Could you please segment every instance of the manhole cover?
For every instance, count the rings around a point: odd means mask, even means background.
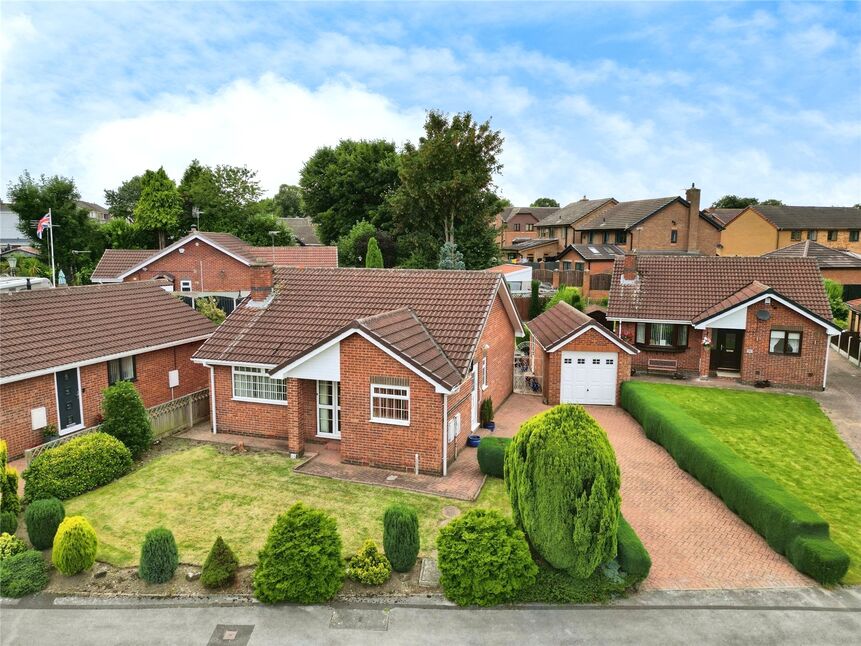
[[[371,631],[387,631],[388,625],[388,612],[384,610],[358,609],[338,609],[333,612],[330,621],[330,628],[335,629],[347,629]]]
[[[207,646],[247,646],[254,627],[253,625],[229,625],[217,624],[209,641]]]
[[[443,515],[447,518],[454,518],[460,515],[462,511],[458,507],[454,506],[445,506],[442,510]]]
[[[439,584],[441,574],[434,559],[428,558],[423,558],[421,568],[419,582],[420,585],[426,587],[437,587]]]

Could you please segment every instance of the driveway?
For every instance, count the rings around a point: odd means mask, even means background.
[[[832,421],[841,437],[860,461],[861,459],[861,368],[852,364],[844,357],[831,348],[829,352],[829,367],[826,390],[812,395],[820,404],[822,408]]]

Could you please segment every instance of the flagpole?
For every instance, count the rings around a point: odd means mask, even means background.
[[[53,228],[52,210],[53,209],[49,208],[49,219],[50,223],[49,230],[51,254],[52,282],[53,287],[56,287],[56,275],[54,255]]]

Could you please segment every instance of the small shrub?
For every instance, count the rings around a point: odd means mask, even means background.
[[[55,498],[47,498],[34,501],[28,505],[25,514],[25,520],[30,543],[38,550],[45,550],[52,546],[58,528],[65,516],[65,510],[61,501]]]
[[[222,538],[218,535],[203,565],[201,576],[201,583],[208,588],[220,588],[233,582],[239,563],[234,553]]]
[[[5,532],[0,535],[0,560],[4,560],[27,550],[26,544],[18,537]]]
[[[477,452],[477,457],[479,466],[482,473],[495,477],[504,478],[504,461],[506,448],[511,444],[512,439],[500,437],[486,436],[480,440]]]
[[[341,541],[335,520],[324,512],[296,503],[288,511],[277,518],[259,555],[258,565],[253,576],[254,595],[264,603],[294,602],[303,603],[318,603],[330,600],[340,589],[344,576],[344,565],[341,553]]]
[[[492,605],[512,600],[521,590],[534,584],[538,569],[532,558],[524,534],[509,520],[497,512],[489,510],[475,509],[457,518],[441,529],[437,540],[438,562],[445,596],[459,605]]]
[[[221,325],[226,319],[227,315],[225,311],[219,307],[217,299],[213,296],[199,297],[195,299],[195,307],[197,311],[217,325]]]
[[[620,517],[617,538],[618,546],[617,559],[622,570],[638,581],[644,580],[648,575],[652,564],[650,556],[636,533],[624,517]]]
[[[87,520],[81,516],[72,516],[64,519],[58,527],[53,544],[52,561],[55,567],[64,575],[71,576],[88,569],[94,564],[98,546],[98,542],[95,531]]]
[[[35,458],[24,472],[25,486],[25,500],[28,504],[38,499],[53,497],[62,500],[66,500],[102,486],[128,473],[132,466],[131,452],[117,439],[105,433],[93,432],[74,439],[55,448],[49,449]]]
[[[565,302],[573,307],[583,310],[583,303],[581,293],[578,288],[571,286],[560,286],[556,293],[544,306],[544,311],[548,311],[560,302]]]
[[[118,381],[104,391],[104,397],[101,405],[104,419],[99,430],[120,440],[130,450],[133,460],[139,457],[152,445],[153,435],[149,418],[139,393],[132,383],[125,381]]]
[[[488,423],[493,421],[494,416],[493,403],[491,398],[487,398],[482,401],[480,407],[480,420],[483,427]]]
[[[40,552],[33,550],[29,550],[17,554],[7,559],[0,560],[0,596],[18,598],[38,592],[45,588],[49,582],[48,567]]]
[[[410,506],[396,504],[389,507],[384,511],[383,526],[383,543],[385,554],[394,570],[398,572],[409,572],[415,564],[420,548],[420,540],[418,516],[416,510]]]
[[[17,516],[20,511],[20,503],[18,495],[18,473],[14,468],[8,465],[8,451],[7,444],[5,440],[0,439],[0,512],[9,512]]]
[[[16,514],[6,511],[0,512],[0,533],[16,534],[18,525],[18,519]]]
[[[368,585],[382,585],[390,578],[392,569],[389,561],[384,554],[380,552],[374,540],[368,539],[363,544],[359,551],[350,559],[347,565],[346,576],[353,580]]]
[[[149,531],[145,537],[141,549],[139,569],[139,575],[141,579],[149,583],[165,583],[172,578],[179,563],[178,549],[172,532],[166,528],[160,527]]]

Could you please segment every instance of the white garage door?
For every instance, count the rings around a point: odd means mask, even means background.
[[[560,403],[616,405],[617,368],[618,358],[617,353],[593,352],[562,352]]]

